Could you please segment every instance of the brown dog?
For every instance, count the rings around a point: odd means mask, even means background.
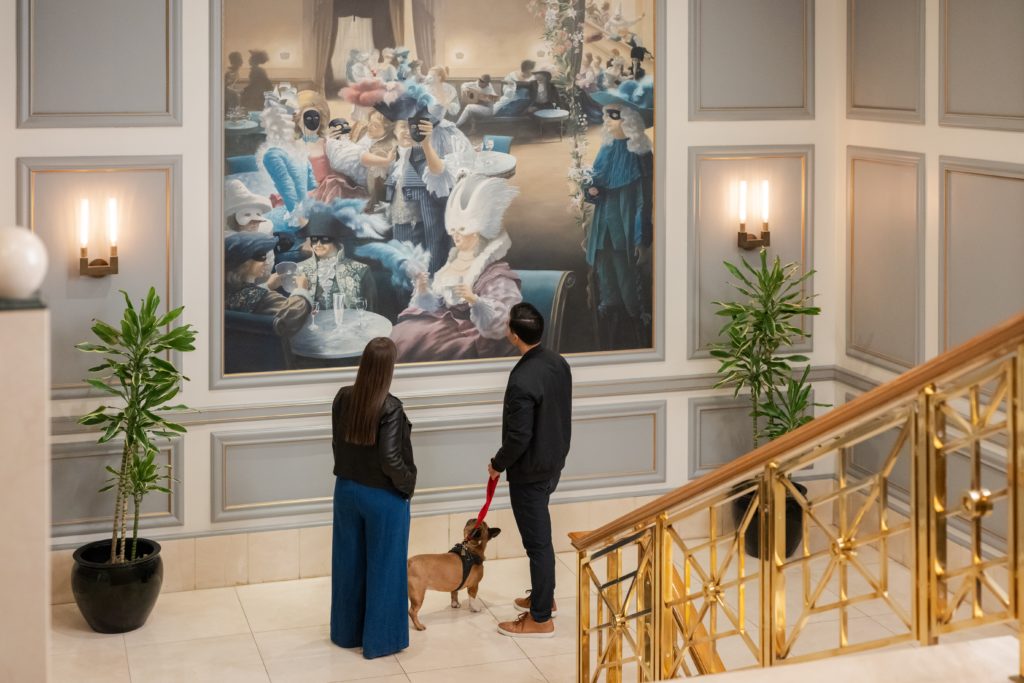
[[[459,608],[458,591],[464,587],[468,590],[471,610],[478,613],[481,609],[476,599],[479,584],[483,577],[483,563],[487,543],[501,533],[499,528],[491,528],[484,522],[474,531],[476,519],[468,519],[464,528],[464,537],[470,537],[447,553],[418,555],[408,559],[408,590],[410,603],[409,614],[415,628],[422,631],[426,628],[417,617],[427,589],[451,593],[451,608]]]

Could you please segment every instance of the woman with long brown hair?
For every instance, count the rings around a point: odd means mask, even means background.
[[[389,393],[396,356],[395,344],[388,338],[372,339],[364,349],[354,385],[340,388],[334,400],[332,414],[335,486],[332,561],[331,641],[344,648],[363,647],[363,656],[368,659],[392,654],[408,647],[407,557],[411,499],[417,477],[410,440],[411,426],[400,400]]]

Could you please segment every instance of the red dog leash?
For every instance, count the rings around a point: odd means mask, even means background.
[[[479,527],[485,518],[494,496],[500,477],[493,478],[489,478],[486,491],[486,499],[476,518],[476,524],[470,532],[470,535]],[[470,537],[467,534],[467,539]]]

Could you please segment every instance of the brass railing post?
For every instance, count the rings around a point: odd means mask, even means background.
[[[930,645],[936,642],[934,627],[935,602],[937,598],[937,583],[933,574],[937,567],[938,551],[935,536],[937,522],[934,500],[932,446],[934,435],[934,423],[931,412],[931,397],[935,392],[934,386],[929,385],[920,392],[916,406],[915,431],[912,452],[912,508],[910,512],[913,526],[911,541],[914,560],[915,579],[914,586],[914,636],[923,645]]]
[[[609,619],[613,625],[609,633],[607,646],[608,650],[607,659],[608,664],[606,682],[611,683],[622,683],[622,645],[623,637],[622,630],[626,628],[625,621],[618,612],[621,608],[624,614],[626,610],[621,605],[621,592],[619,580],[621,572],[621,547],[609,552],[606,556],[606,579],[607,583],[606,594],[611,607],[609,611]]]
[[[586,567],[587,552],[580,549],[577,553],[577,612],[578,634],[577,661],[577,682],[590,682],[590,626],[590,582]]]
[[[1011,421],[1009,430],[1010,438],[1008,463],[1014,528],[1010,536],[1012,565],[1013,571],[1012,576],[1016,578],[1015,587],[1008,586],[1008,591],[1013,595],[1015,614],[1018,621],[1019,656],[1018,669],[1018,680],[1024,680],[1024,539],[1022,535],[1024,531],[1024,343],[1017,347],[1010,390],[1007,401],[1007,418]]]
[[[773,666],[781,656],[785,641],[785,584],[782,572],[777,570],[782,564],[776,561],[776,556],[785,557],[785,488],[778,480],[778,464],[774,462],[766,466],[759,485],[759,515],[761,578],[761,666],[766,667]]]
[[[670,540],[667,530],[667,514],[663,512],[658,517],[653,530],[652,583],[650,597],[652,639],[650,643],[652,672],[655,680],[661,680],[667,677],[669,664],[666,660],[672,651],[671,631],[667,626],[672,622],[666,606],[669,599],[668,589],[671,585],[671,577],[673,570],[671,561]]]

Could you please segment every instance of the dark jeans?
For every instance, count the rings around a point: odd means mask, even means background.
[[[393,654],[409,646],[407,568],[410,503],[396,492],[367,486],[338,476],[335,488],[332,557],[332,592],[330,626],[331,641],[344,648],[363,647],[363,657],[369,659]]]
[[[531,615],[536,622],[541,623],[550,620],[555,588],[555,555],[552,540],[549,500],[559,481],[559,475],[550,480],[533,483],[509,483],[511,506],[523,544],[530,561],[531,589]]]

